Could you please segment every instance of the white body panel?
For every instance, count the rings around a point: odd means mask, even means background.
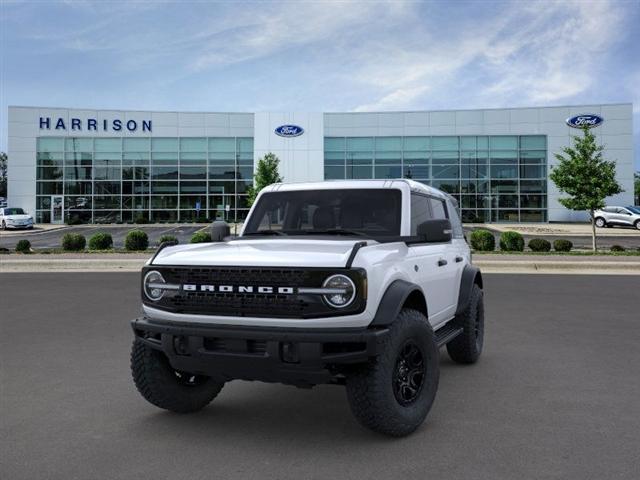
[[[387,289],[395,280],[403,280],[418,285],[422,290],[427,301],[430,322],[435,329],[454,317],[457,304],[462,270],[470,261],[469,249],[464,239],[454,238],[451,242],[434,244],[408,244],[402,241],[383,243],[367,240],[368,245],[360,249],[354,259],[352,267],[365,269],[367,273],[367,307],[361,314],[309,319],[295,319],[175,314],[144,305],[145,314],[153,318],[177,322],[224,325],[300,328],[362,328],[370,324]],[[358,238],[340,239],[309,239],[265,237],[258,239],[240,239],[222,243],[183,245],[165,248],[150,264],[157,265],[209,266],[306,267],[345,268],[355,243],[362,240]],[[265,188],[260,195],[273,191],[364,188],[397,188],[403,192],[401,234],[408,237],[410,230],[410,193],[414,191],[445,199],[445,195],[437,190],[409,180],[384,181],[380,180],[340,181],[300,184],[278,184]],[[438,266],[441,260],[447,261],[445,266]]]

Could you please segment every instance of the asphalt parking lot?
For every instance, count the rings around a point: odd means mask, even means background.
[[[487,317],[485,353],[476,366],[456,366],[443,353],[439,393],[427,421],[412,437],[391,440],[363,429],[352,419],[342,387],[322,386],[308,391],[277,385],[243,382],[231,382],[210,406],[196,415],[179,415],[163,412],[146,403],[137,393],[129,376],[130,319],[139,313],[137,273],[44,273],[40,274],[1,274],[0,353],[1,384],[0,423],[0,477],[6,479],[191,479],[206,478],[341,479],[386,478],[561,479],[637,479],[640,468],[640,381],[640,324],[638,314],[639,276],[489,275],[485,277]]]

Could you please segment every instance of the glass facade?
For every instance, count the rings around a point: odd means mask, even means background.
[[[494,136],[324,137],[325,179],[381,179],[410,178],[450,193],[459,201],[463,222],[545,222],[547,218],[547,140],[545,135],[510,136]]]
[[[179,222],[223,218],[230,221],[244,218],[248,211],[246,188],[253,183],[253,138],[246,137],[202,138],[84,138],[38,137],[37,142],[37,177],[36,222],[47,223],[51,221],[52,204],[64,203],[64,220],[99,223],[133,222],[141,218],[153,222]]]

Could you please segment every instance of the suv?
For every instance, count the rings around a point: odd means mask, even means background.
[[[607,227],[612,227],[616,225],[621,226],[631,226],[640,230],[640,207],[632,206],[623,207],[611,206],[607,206],[600,210],[594,211],[595,225],[600,228]]]
[[[25,212],[22,208],[11,208],[5,207],[0,209],[0,227],[3,231],[8,228],[21,228],[32,229],[34,224],[33,217]]]
[[[217,243],[162,246],[143,268],[141,290],[144,316],[131,322],[135,337],[131,357],[132,376],[141,395],[155,406],[176,412],[199,411],[218,395],[225,382],[237,379],[283,383],[303,387],[325,384],[345,385],[352,412],[361,424],[375,431],[395,436],[407,435],[421,425],[433,403],[439,382],[439,347],[445,346],[453,361],[469,365],[477,361],[483,348],[484,310],[481,272],[473,266],[453,197],[411,180],[366,180],[272,185],[262,190],[251,209],[240,236]]]

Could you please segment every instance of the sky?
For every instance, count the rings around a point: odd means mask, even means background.
[[[21,105],[133,110],[231,111],[374,111],[486,108],[630,102],[634,103],[634,136],[636,168],[640,169],[640,0],[626,1],[441,1],[264,1],[260,2],[170,1],[0,0],[0,151],[7,151],[7,105]]]

